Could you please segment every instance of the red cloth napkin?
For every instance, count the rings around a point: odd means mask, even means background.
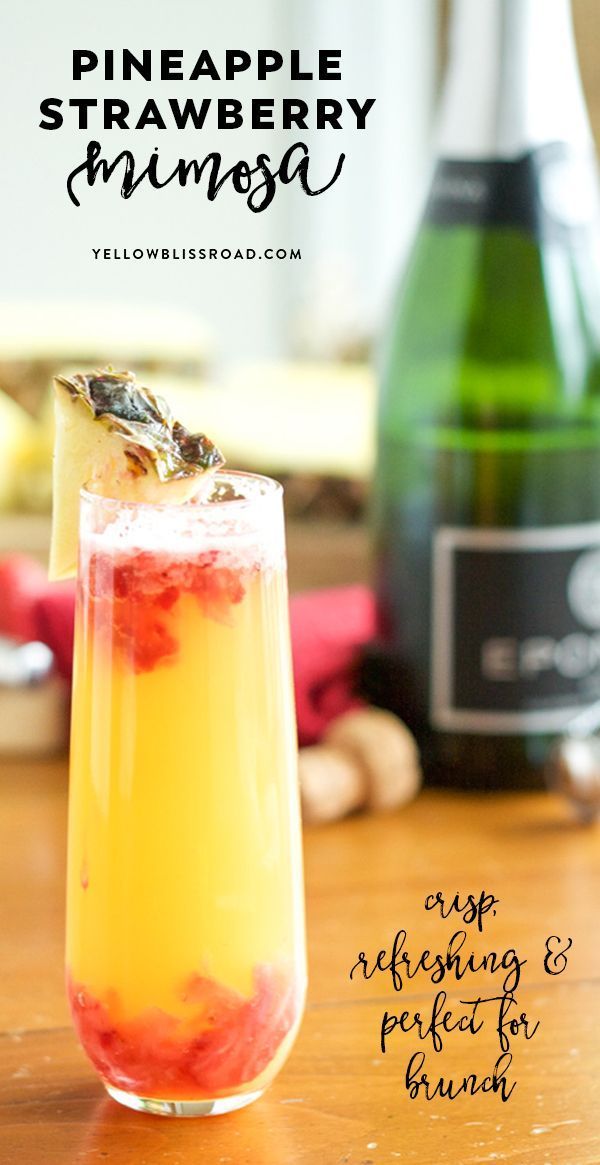
[[[355,585],[311,591],[293,596],[290,602],[291,634],[299,741],[302,746],[318,741],[329,723],[344,712],[363,703],[354,693],[355,672],[360,648],[375,636],[375,612],[372,592],[366,586]]]
[[[331,720],[362,702],[354,695],[355,666],[360,647],[373,638],[375,631],[374,605],[372,592],[364,586],[354,585],[305,592],[292,597],[290,603],[291,634],[299,739],[302,746],[318,741]],[[74,583],[49,584],[44,593],[38,596],[35,608],[37,637],[49,645],[55,654],[60,673],[70,679],[72,664],[74,603]]]
[[[70,680],[72,673],[74,630],[75,584],[72,580],[63,582],[46,584],[46,590],[38,596],[35,608],[35,617],[37,628],[37,637],[51,648],[55,656],[58,669],[61,675]]]

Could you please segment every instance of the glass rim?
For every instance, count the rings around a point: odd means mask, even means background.
[[[95,504],[105,503],[133,513],[140,512],[175,511],[189,515],[193,513],[207,513],[210,509],[214,512],[227,513],[249,509],[283,495],[283,485],[275,479],[267,475],[241,470],[228,470],[220,469],[209,475],[213,483],[221,481],[226,484],[248,481],[254,485],[263,487],[261,491],[257,491],[250,496],[245,496],[184,503],[171,501],[157,503],[138,500],[124,500],[99,492],[86,483],[79,491],[80,501]]]

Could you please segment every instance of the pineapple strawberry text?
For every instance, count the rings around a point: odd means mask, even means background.
[[[254,130],[364,130],[376,98],[315,99],[254,97],[245,101],[235,98],[168,98],[162,105],[148,97],[134,114],[129,103],[121,98],[70,97],[45,97],[40,104],[40,128],[52,132],[71,122],[79,130],[189,130],[236,130],[245,126]],[[244,197],[250,210],[257,214],[271,205],[279,185],[299,184],[304,194],[312,197],[325,193],[338,181],[347,155],[340,151],[330,165],[316,175],[307,144],[298,140],[287,148],[278,162],[265,152],[259,152],[254,160],[239,159],[232,164],[224,164],[222,154],[214,150],[202,158],[163,161],[156,146],[140,165],[130,148],[106,157],[101,142],[94,138],[87,143],[85,158],[69,173],[66,185],[70,201],[79,208],[82,184],[108,183],[114,177],[120,184],[120,196],[128,200],[143,183],[159,190],[173,183],[181,186],[205,184],[206,198],[212,202],[227,184]],[[224,51],[221,67],[205,49],[184,69],[184,50],[143,50],[136,55],[125,48],[120,54],[118,69],[115,50],[105,50],[101,59],[94,51],[76,49],[72,55],[72,78],[77,83],[94,72],[105,81],[186,81],[204,84],[223,81],[235,82],[239,74],[248,73],[259,83],[284,70],[291,82],[341,81],[341,50],[318,50],[311,68],[301,58],[300,50],[291,50],[286,56],[275,49],[262,49],[253,54],[241,49]]]
[[[425,911],[439,913],[444,920],[454,913],[462,919],[464,927],[451,934],[445,952],[438,953],[425,949],[416,953],[408,949],[408,934],[405,928],[397,931],[390,950],[382,949],[370,960],[362,950],[350,972],[350,980],[389,974],[394,991],[402,992],[416,976],[427,978],[434,986],[477,976],[477,991],[462,987],[459,993],[463,997],[447,1007],[449,995],[445,989],[438,990],[430,1006],[420,1010],[384,1011],[379,1028],[379,1044],[382,1054],[388,1053],[391,1035],[412,1033],[414,1038],[428,1042],[434,1055],[441,1055],[451,1034],[477,1036],[484,1028],[493,1030],[499,1053],[491,1071],[484,1075],[469,1073],[461,1079],[437,1077],[425,1071],[426,1055],[421,1049],[411,1055],[405,1071],[404,1082],[410,1099],[432,1100],[437,1097],[453,1100],[459,1096],[490,1092],[499,1095],[502,1102],[508,1102],[516,1087],[516,1081],[509,1082],[508,1075],[513,1059],[514,1040],[528,1041],[534,1038],[541,1023],[519,1008],[517,996],[527,958],[520,958],[516,948],[481,953],[467,949],[469,929],[483,933],[485,916],[494,917],[499,900],[484,891],[477,895],[448,897],[440,891],[425,898]],[[552,978],[565,972],[572,940],[551,935],[546,940],[542,964],[544,972]],[[482,976],[490,976],[490,987],[481,992]]]

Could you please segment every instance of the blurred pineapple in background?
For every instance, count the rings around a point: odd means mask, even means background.
[[[23,446],[14,468],[13,494],[11,510],[24,513],[50,513],[52,497],[51,475],[54,432],[54,421],[52,403],[49,392],[46,392],[41,401],[38,417],[30,418],[29,437]]]
[[[38,437],[38,427],[34,421],[22,407],[5,393],[0,390],[0,510],[11,510],[18,509],[20,505],[20,483],[27,466],[34,458]]]

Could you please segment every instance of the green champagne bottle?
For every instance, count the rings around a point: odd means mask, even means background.
[[[600,697],[600,269],[598,188],[594,150],[581,87],[568,0],[454,0],[450,62],[441,105],[437,162],[424,214],[400,290],[387,347],[378,420],[378,458],[374,490],[379,638],[365,661],[363,689],[372,700],[401,714],[418,736],[430,780],[461,786],[506,787],[538,783],[551,739],[583,708]]]

